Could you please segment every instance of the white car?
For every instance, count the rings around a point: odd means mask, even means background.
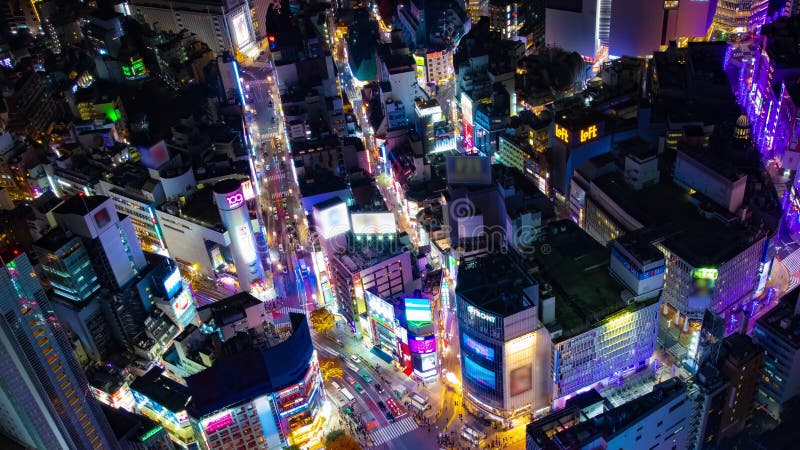
[[[350,356],[351,360],[356,363],[361,363],[361,359],[356,355],[354,354]]]

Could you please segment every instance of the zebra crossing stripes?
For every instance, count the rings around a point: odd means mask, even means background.
[[[372,438],[375,446],[380,445],[388,441],[390,441],[416,429],[418,426],[411,417],[406,417],[406,418],[399,420],[384,427],[382,427],[371,433]]]
[[[790,281],[789,290],[790,290],[797,286],[800,282],[800,249],[794,251],[786,257],[784,258],[782,262],[785,266],[788,272],[790,277]]]

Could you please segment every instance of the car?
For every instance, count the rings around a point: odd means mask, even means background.
[[[348,375],[346,375],[345,378],[348,383],[352,385],[356,383],[356,380],[352,377]]]
[[[385,411],[385,416],[387,419],[388,420],[392,422],[395,420],[395,417],[393,413],[389,411]]]
[[[353,354],[349,356],[351,357],[350,358],[353,362],[357,363],[361,363],[361,360],[357,355]]]
[[[354,387],[358,394],[362,394],[364,393],[364,389],[363,388],[359,383],[355,383],[354,386]]]
[[[387,409],[386,406],[382,401],[378,401],[377,404],[378,408],[384,411]]]
[[[284,265],[282,268],[282,272],[284,275],[288,275],[288,270]]]
[[[376,392],[380,394],[384,392],[384,390],[382,386],[378,383],[377,382],[374,386]]]
[[[298,254],[299,253],[302,251],[302,247],[298,244],[296,244],[295,246],[295,250]]]
[[[333,387],[337,390],[340,390],[341,388],[341,387],[336,381],[332,381],[331,383]]]

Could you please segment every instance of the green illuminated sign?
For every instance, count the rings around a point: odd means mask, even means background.
[[[147,73],[146,67],[144,65],[142,57],[131,61],[131,65],[125,65],[121,66],[124,77],[131,78],[138,77]]]
[[[694,270],[693,275],[694,278],[712,280],[716,280],[718,277],[718,270],[711,268],[699,268]]]
[[[162,427],[164,426],[158,425],[139,437],[139,440],[143,442],[147,440],[155,435],[165,428]]]

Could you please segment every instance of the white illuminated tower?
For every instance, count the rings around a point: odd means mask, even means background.
[[[230,236],[231,243],[230,248],[236,269],[236,273],[241,291],[249,291],[251,284],[264,276],[263,268],[257,253],[249,214],[240,181],[232,179],[217,182],[213,187],[214,197],[221,219]]]
[[[0,321],[0,431],[31,448],[49,449],[109,449],[118,447],[109,425],[89,391],[85,375],[79,367],[60,324],[50,308],[48,300],[26,254],[0,255],[0,311],[2,315]]]

